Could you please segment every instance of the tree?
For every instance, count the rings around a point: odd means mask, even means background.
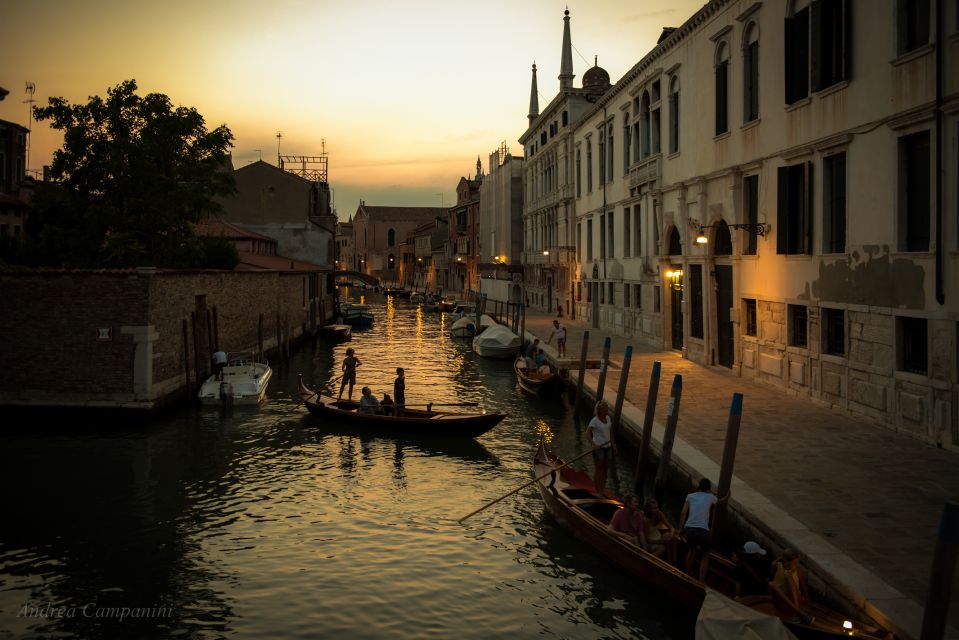
[[[34,108],[36,121],[50,120],[52,128],[64,131],[64,146],[54,154],[51,175],[55,183],[37,188],[27,231],[39,261],[51,265],[84,267],[133,266],[188,267],[208,263],[212,255],[220,255],[229,263],[229,251],[208,251],[209,240],[197,238],[193,224],[222,209],[214,197],[230,195],[236,190],[228,164],[228,149],[232,147],[233,135],[224,124],[208,132],[203,117],[193,108],[173,107],[168,96],[156,92],[140,98],[135,80],[128,80],[108,90],[107,99],[95,95],[85,104],[72,105],[62,98],[50,98],[47,106]]]

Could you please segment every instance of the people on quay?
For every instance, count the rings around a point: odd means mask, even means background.
[[[368,386],[364,386],[361,390],[361,396],[359,404],[359,413],[366,414],[383,414],[383,409],[379,400],[372,394],[371,390]]]
[[[613,515],[608,525],[608,531],[616,536],[627,540],[643,549],[647,548],[646,530],[643,513],[640,509],[640,500],[635,494],[627,494],[623,499],[623,508],[616,511]]]
[[[355,357],[355,350],[349,347],[346,351],[346,356],[340,365],[343,372],[338,398],[341,399],[346,385],[349,384],[348,399],[352,400],[353,389],[356,382],[356,369],[361,363],[359,359]]]
[[[394,409],[394,415],[399,415],[405,405],[405,369],[399,366],[396,370],[396,378],[394,381],[394,396],[395,400]]]
[[[565,357],[566,349],[566,328],[560,323],[558,319],[554,319],[553,322],[554,328],[551,335],[547,340],[547,344],[550,344],[555,337],[557,342],[556,344],[559,357],[561,358]]]
[[[657,556],[668,560],[671,564],[675,565],[677,560],[677,532],[671,524],[664,513],[660,510],[658,502],[655,498],[651,497],[646,500],[643,510],[644,514],[645,532],[647,543],[647,550]]]
[[[594,416],[587,425],[586,436],[592,446],[592,454],[594,462],[594,484],[597,494],[601,496],[605,494],[606,481],[608,472],[609,462],[616,447],[612,430],[612,420],[609,414],[609,405],[604,399],[596,403]]]
[[[714,505],[720,501],[711,491],[711,481],[707,478],[702,478],[699,483],[697,491],[687,495],[680,516],[680,527],[687,543],[688,549],[686,560],[686,572],[693,577],[698,577],[693,573],[697,557],[699,561],[698,579],[704,583],[708,569],[710,545],[710,520]]]
[[[810,603],[805,572],[800,565],[798,554],[790,548],[785,548],[778,559],[772,566],[772,580],[769,584],[770,590],[778,610],[787,614],[792,614],[791,622],[809,624],[815,619],[806,611]]]
[[[766,558],[767,552],[756,541],[747,541],[740,550],[733,555],[733,560],[735,564],[736,592],[736,597],[763,595],[768,594],[770,589],[769,584],[772,578],[770,561]]]
[[[222,372],[227,363],[227,354],[223,351],[219,349],[213,353],[212,358],[214,366],[214,372],[217,380],[222,380],[223,377]]]

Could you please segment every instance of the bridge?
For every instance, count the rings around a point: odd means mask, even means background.
[[[335,281],[338,281],[342,278],[352,280],[359,280],[372,286],[379,284],[379,279],[375,276],[374,276],[360,272],[348,270],[340,270],[332,272]]]

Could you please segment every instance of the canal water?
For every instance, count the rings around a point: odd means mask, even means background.
[[[666,599],[638,584],[567,533],[546,512],[534,485],[459,524],[455,520],[531,479],[531,456],[538,438],[546,437],[567,459],[587,449],[587,443],[565,398],[535,399],[518,390],[510,362],[478,358],[465,342],[448,337],[451,318],[372,294],[375,325],[340,344],[304,343],[285,366],[275,365],[267,403],[256,409],[236,409],[231,416],[193,406],[146,423],[135,416],[83,428],[67,419],[53,426],[23,419],[0,434],[0,637],[35,638],[534,638],[691,638],[691,627]],[[407,403],[476,401],[483,410],[510,414],[497,428],[475,440],[376,437],[349,428],[318,424],[297,400],[297,376],[327,392],[348,346],[354,348],[361,363],[357,387],[368,384],[378,396],[391,391],[396,366],[406,367]],[[614,467],[613,489],[628,490],[634,467],[623,454]]]

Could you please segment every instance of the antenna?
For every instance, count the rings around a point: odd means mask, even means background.
[[[262,161],[262,150],[260,149],[254,149],[253,151],[257,152],[258,154],[258,160],[261,161]]]
[[[283,163],[282,159],[280,155],[280,147],[282,136],[282,132],[278,131],[276,135],[277,141],[277,152],[278,166],[283,169]]]
[[[36,102],[33,97],[35,93],[36,89],[35,83],[27,81],[25,88],[25,92],[28,96],[24,103],[28,104],[28,132],[26,154],[26,173],[29,173],[30,167],[30,141],[32,129],[32,114],[33,104]]]
[[[440,196],[441,200],[441,207],[445,207],[444,200],[444,194],[442,193],[435,193],[434,195]]]

